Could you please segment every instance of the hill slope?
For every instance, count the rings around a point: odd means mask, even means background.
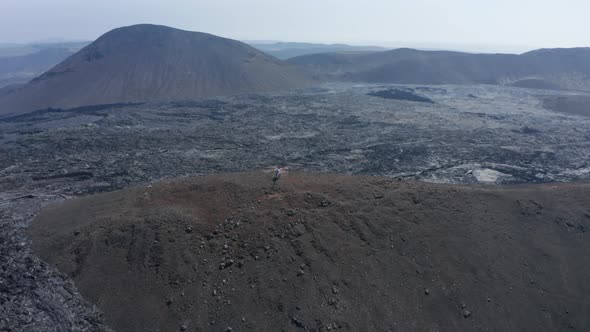
[[[328,44],[310,43],[288,42],[277,42],[275,43],[251,43],[252,46],[264,52],[283,60],[298,56],[320,53],[335,52],[368,52],[385,51],[386,48],[374,46],[357,46],[342,44]]]
[[[83,295],[104,310],[107,321],[118,331],[226,330],[288,331],[295,330],[321,331],[342,328],[353,331],[416,331],[529,330],[533,331],[586,330],[590,327],[588,308],[590,267],[584,258],[590,257],[590,242],[587,237],[590,226],[590,184],[569,184],[534,186],[474,187],[401,182],[386,178],[293,173],[283,176],[276,191],[270,189],[270,174],[255,172],[177,180],[69,201],[46,208],[30,228],[35,252],[73,278]]]
[[[68,108],[86,105],[157,100],[174,100],[240,93],[247,93],[299,87],[310,82],[308,78],[287,64],[240,42],[203,33],[191,32],[156,25],[136,25],[110,31],[77,53],[21,88],[0,98],[0,114],[25,112],[45,108]]]
[[[590,48],[574,48],[570,49],[543,49],[518,55],[506,54],[476,54],[442,51],[423,51],[408,49],[402,49],[364,54],[327,53],[297,57],[287,60],[293,64],[299,66],[320,77],[328,79],[386,83],[431,84],[505,84],[525,87],[582,90],[590,91]]]

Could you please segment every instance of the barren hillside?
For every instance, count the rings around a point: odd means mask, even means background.
[[[275,191],[270,188],[270,173],[254,172],[181,179],[71,200],[45,208],[30,229],[35,252],[73,278],[81,292],[105,313],[107,322],[118,331],[225,331],[323,331],[341,329],[353,331],[409,331],[534,330],[538,331],[579,330],[588,325],[590,266],[585,262],[590,253],[587,232],[590,226],[590,187],[587,183],[526,186],[455,186],[408,182],[378,177],[296,173],[285,173]]]
[[[163,26],[147,25],[136,25],[110,31],[80,51],[24,86],[0,97],[0,114],[13,114],[48,108],[69,108],[87,105],[106,104],[156,100],[181,100],[220,95],[280,90],[299,87],[309,84],[311,80],[291,66],[244,43],[203,33],[184,31]]]

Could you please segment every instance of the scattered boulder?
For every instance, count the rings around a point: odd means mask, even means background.
[[[336,285],[333,285],[332,288],[332,292],[333,294],[337,294],[339,293],[339,289],[338,288]]]
[[[469,310],[465,309],[464,308],[461,312],[461,313],[464,318],[469,318],[471,316],[471,312]]]
[[[292,317],[291,319],[291,323],[297,327],[300,328],[305,328],[305,326],[304,322],[296,317]]]
[[[305,226],[302,224],[298,224],[294,226],[293,229],[296,236],[303,236],[301,235],[305,234]]]

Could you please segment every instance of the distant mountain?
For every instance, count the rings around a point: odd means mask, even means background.
[[[42,49],[34,53],[11,57],[0,57],[0,87],[6,86],[12,84],[18,84],[25,83],[41,74],[75,53],[75,51],[69,48],[64,48],[53,47]]]
[[[281,59],[288,59],[293,57],[311,54],[331,52],[375,52],[388,50],[385,48],[374,46],[354,46],[342,44],[326,44],[308,43],[286,42],[277,42],[273,43],[250,43],[251,45],[260,50]]]
[[[363,53],[329,53],[309,55],[292,58],[287,61],[302,68],[320,78],[331,80],[341,80],[386,83],[431,84],[494,84],[511,85],[532,88],[542,88],[590,91],[590,48],[573,48],[571,49],[542,49],[518,55],[508,54],[478,54],[444,51],[422,51],[411,49],[397,49],[383,52]]]
[[[175,100],[241,93],[251,93],[300,87],[314,81],[290,65],[241,42],[204,33],[185,31],[163,26],[149,25],[136,25],[112,30],[42,75],[23,86],[0,95],[0,114],[16,114],[46,108],[69,108],[87,105],[160,100]]]
[[[0,44],[0,58],[15,57],[27,55],[36,53],[44,50],[51,49],[68,49],[74,52],[79,50],[91,42],[77,41],[64,41],[62,42],[49,42],[39,43],[17,44],[12,43],[10,44]]]

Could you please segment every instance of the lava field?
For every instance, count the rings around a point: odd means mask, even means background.
[[[24,331],[94,330],[103,328],[103,316],[95,306],[82,298],[70,278],[33,255],[25,230],[43,207],[69,198],[116,190],[163,179],[267,169],[280,165],[296,171],[375,175],[397,180],[413,180],[451,184],[521,184],[584,181],[590,178],[590,118],[577,114],[569,114],[544,108],[544,101],[548,96],[577,95],[572,93],[493,86],[410,86],[331,83],[311,89],[282,94],[251,95],[187,101],[94,106],[68,110],[44,110],[18,116],[0,118],[0,278],[9,284],[0,284],[0,330],[22,325]],[[433,103],[391,99],[368,95],[395,88],[428,99]]]

